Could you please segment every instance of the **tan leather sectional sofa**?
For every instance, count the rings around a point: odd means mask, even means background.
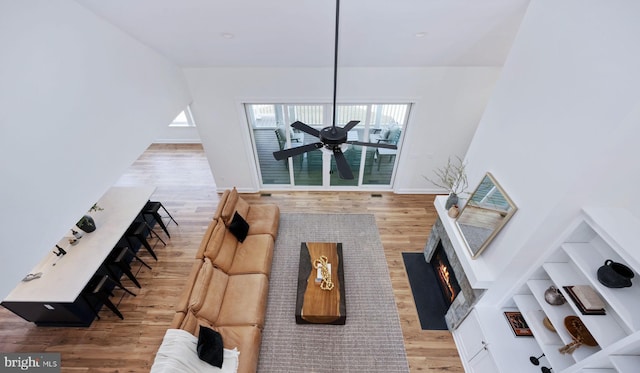
[[[221,198],[217,210],[202,241],[184,291],[176,308],[176,312],[171,328],[184,329],[198,337],[200,324],[217,330],[222,336],[225,349],[237,348],[240,353],[238,372],[256,372],[261,342],[261,335],[264,324],[270,272],[275,241],[278,231],[280,213],[277,205],[271,204],[250,205],[238,195],[237,189],[225,190]],[[249,223],[249,231],[245,241],[241,242],[230,232],[229,227],[236,211]]]

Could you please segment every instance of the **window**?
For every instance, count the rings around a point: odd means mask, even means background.
[[[289,126],[292,122],[299,121],[317,129],[321,129],[332,124],[332,104],[245,104],[245,109],[252,136],[255,156],[262,185],[276,185],[309,186],[328,188],[332,186],[353,187],[364,185],[391,185],[407,119],[411,104],[338,104],[336,112],[336,125],[343,126],[351,120],[361,121],[349,133],[349,139],[358,141],[393,144],[398,145],[398,150],[386,149],[356,145],[350,145],[343,151],[355,177],[352,181],[340,179],[337,172],[333,155],[325,156],[323,151],[315,150],[280,161],[274,159],[272,152],[317,142],[317,138]]]
[[[192,116],[191,111],[189,106],[187,106],[187,108],[178,114],[178,116],[168,125],[171,127],[195,127],[195,123]]]

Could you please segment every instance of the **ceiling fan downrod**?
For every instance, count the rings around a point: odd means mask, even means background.
[[[337,86],[337,75],[338,53],[338,47],[339,25],[339,18],[340,0],[336,0],[336,7],[335,30],[334,55],[333,76],[333,103],[332,126],[332,132],[335,133],[336,123],[336,108]]]

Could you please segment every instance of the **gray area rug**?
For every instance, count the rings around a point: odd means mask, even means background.
[[[276,241],[271,275],[265,326],[263,334],[258,368],[260,372],[409,372],[401,327],[395,303],[387,265],[374,216],[366,214],[304,214],[282,213],[279,234]],[[314,242],[343,242],[343,248],[347,316],[345,325],[296,325],[295,320],[296,290],[301,241]]]

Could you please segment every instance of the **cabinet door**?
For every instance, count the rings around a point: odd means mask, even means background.
[[[463,359],[469,361],[480,352],[484,350],[485,342],[484,338],[476,312],[473,310],[455,331],[461,341],[460,350]]]
[[[483,351],[475,356],[469,363],[469,367],[471,368],[471,372],[476,373],[484,373],[499,372],[499,371],[489,351]]]

